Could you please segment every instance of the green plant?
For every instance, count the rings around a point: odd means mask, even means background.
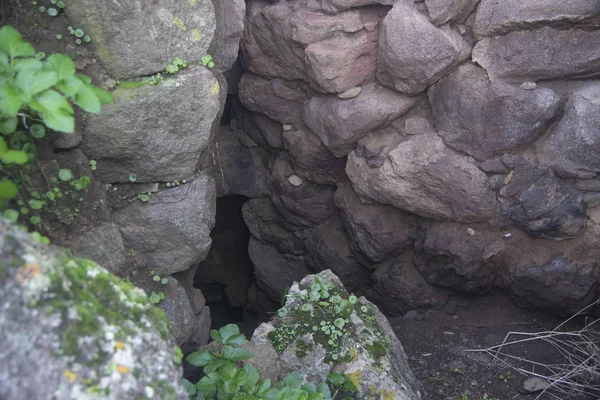
[[[174,74],[180,71],[180,69],[186,68],[188,65],[188,63],[179,57],[176,57],[172,63],[167,65],[165,69],[165,72],[169,74]]]
[[[214,63],[211,55],[207,54],[200,59],[202,60],[198,63],[201,65],[212,69],[215,65]]]
[[[511,373],[512,372],[508,371],[507,372],[500,375],[499,378],[501,380],[505,383],[506,383],[511,379],[512,379]]]
[[[153,304],[157,304],[161,301],[165,299],[165,296],[163,292],[156,292],[152,291],[150,296],[149,299],[150,303]]]

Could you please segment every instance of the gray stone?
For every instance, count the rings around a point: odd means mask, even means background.
[[[43,245],[19,228],[0,218],[0,301],[2,308],[0,315],[0,357],[3,361],[0,365],[0,398],[7,400],[33,399],[40,400],[92,398],[96,399],[169,398],[183,400],[189,398],[180,382],[182,377],[181,367],[173,363],[175,342],[170,334],[164,313],[151,305],[143,291],[109,273],[92,261],[70,257],[57,247]],[[90,386],[88,379],[95,383]]]
[[[404,130],[407,134],[412,135],[427,132],[433,132],[430,122],[426,118],[419,116],[411,116],[405,120],[404,126]]]
[[[282,150],[284,146],[282,134],[283,134],[283,128],[281,123],[273,120],[267,116],[250,112],[245,112],[243,119],[243,123],[244,131],[260,146],[272,151]]]
[[[97,161],[96,174],[105,182],[128,182],[130,173],[137,174],[137,182],[171,181],[189,177],[194,173],[201,154],[208,146],[211,127],[219,109],[219,85],[211,73],[203,67],[189,67],[172,78],[155,85],[146,84],[132,89],[119,88],[113,92],[115,99],[114,103],[104,106],[101,114],[89,114],[85,120],[84,138],[81,147],[87,157]]]
[[[371,131],[383,127],[407,112],[417,102],[418,98],[410,97],[401,94],[377,84],[364,85],[360,94],[352,99],[340,99],[336,96],[331,95],[327,96],[321,95],[312,97],[304,106],[304,121],[309,128],[320,137],[323,142],[332,153],[339,157],[346,155],[354,148],[357,141]]]
[[[358,151],[353,151],[348,158],[346,171],[357,193],[378,203],[393,205],[398,208],[427,218],[455,220],[465,222],[487,220],[494,214],[496,203],[494,193],[488,188],[486,175],[474,165],[469,157],[465,157],[446,147],[438,136],[433,134],[422,134],[411,137],[391,150],[381,166],[374,168],[369,168],[367,159],[358,155]]]
[[[527,90],[498,81],[491,82],[483,69],[469,63],[458,68],[455,72],[444,78],[430,88],[428,92],[437,128],[445,143],[480,160],[484,160],[533,142],[545,132],[559,110],[560,98],[553,90],[546,88]]]
[[[524,392],[529,393],[535,393],[543,390],[549,387],[550,383],[546,380],[539,377],[530,377],[523,382],[522,388]]]
[[[597,44],[600,40],[600,31],[596,30],[589,31],[576,29],[568,30],[558,30],[547,26],[536,30],[511,32],[502,36],[481,39],[473,49],[472,60],[485,68],[489,75],[519,82],[526,80],[540,80],[560,78],[568,79],[595,76],[600,75],[600,48]]]
[[[205,345],[209,342],[210,336],[209,336],[211,328],[211,318],[210,307],[207,306],[203,308],[202,312],[195,319],[196,323],[191,335],[188,339],[185,344],[185,349],[191,351],[189,352],[197,351],[200,347]]]
[[[55,137],[51,144],[53,148],[58,149],[67,149],[75,147],[81,142],[82,138],[81,130],[76,128],[74,133],[69,134],[69,133],[58,132],[54,132]]]
[[[196,316],[193,310],[186,292],[176,279],[169,277],[166,285],[162,286],[161,290],[164,295],[164,299],[158,305],[166,314],[168,318],[172,333],[175,338],[177,344],[180,345],[186,341],[193,333],[196,326]]]
[[[360,251],[373,262],[378,262],[399,254],[411,248],[415,239],[420,235],[416,217],[391,206],[362,202],[351,186],[347,185],[340,185],[334,195],[336,205],[339,209],[347,231]]]
[[[353,8],[357,7],[361,7],[378,4],[385,5],[392,5],[394,0],[326,0],[320,2],[321,10],[326,13],[330,13],[333,14]]]
[[[420,13],[413,2],[403,1],[396,2],[394,6],[384,19],[380,30],[377,78],[382,84],[394,88],[400,92],[412,94],[420,92],[443,76],[471,54],[469,47],[458,32],[453,31],[446,26],[442,29],[437,28],[429,22],[426,16]]]
[[[442,25],[450,21],[459,22],[463,21],[472,13],[479,2],[479,0],[424,0],[427,7],[431,21],[437,26]]]
[[[338,98],[343,99],[348,99],[353,98],[357,96],[361,93],[363,87],[357,86],[337,94]]]
[[[210,233],[214,225],[216,193],[212,179],[206,176],[199,176],[191,182],[153,194],[147,204],[137,200],[129,206],[114,212],[113,216],[123,237],[126,248],[147,257],[146,269],[156,271],[156,273],[166,275],[185,270],[205,257],[211,244]]]
[[[114,274],[120,275],[124,272],[123,269],[125,265],[125,249],[121,235],[116,225],[111,223],[107,223],[89,231],[78,239],[73,252],[76,256],[90,259],[103,266]]]
[[[254,265],[254,275],[260,287],[268,294],[270,298],[276,301],[280,301],[282,294],[294,281],[299,280],[311,273],[311,270],[306,267],[303,262],[284,253],[280,253],[275,247],[267,243],[251,237],[249,243],[248,252]]]
[[[573,92],[565,108],[564,115],[545,140],[538,145],[538,154],[543,163],[552,167],[559,175],[578,176],[583,178],[590,177],[585,175],[600,173],[600,81],[591,81],[581,88]]]
[[[482,0],[477,10],[474,28],[475,35],[480,38],[486,36],[496,36],[507,33],[513,30],[520,30],[538,27],[543,24],[555,24],[559,23],[580,24],[600,15],[600,3],[596,0],[546,0],[542,1],[528,0],[505,0],[501,1],[493,0]]]
[[[215,30],[215,18],[213,6],[210,0],[194,0],[188,1],[166,0],[151,7],[143,0],[120,0],[109,4],[92,0],[70,1],[64,11],[75,27],[83,29],[92,39],[90,43],[104,67],[114,78],[121,79],[153,74],[161,71],[178,56],[189,62],[197,62],[206,54]]]
[[[246,8],[245,0],[212,0],[215,15],[216,27],[208,52],[212,57],[215,64],[215,68],[221,71],[225,71],[230,69],[238,58],[239,48],[244,29],[244,19]]]

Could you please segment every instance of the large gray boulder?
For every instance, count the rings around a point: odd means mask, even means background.
[[[538,88],[527,90],[498,81],[491,82],[483,69],[473,64],[465,64],[430,88],[428,93],[437,128],[445,143],[478,159],[483,160],[500,155],[514,148],[525,146],[540,137],[546,130],[559,110],[560,98],[554,91],[548,88]]]
[[[177,57],[192,62],[197,62],[206,54],[213,37],[215,29],[215,18],[213,6],[210,0],[192,0],[188,1],[166,0],[151,6],[145,0],[122,0],[108,3],[91,0],[76,0],[68,3],[65,11],[73,26],[83,29],[92,39],[91,44],[100,61],[112,77],[122,79],[154,74],[161,71]]]
[[[369,168],[367,158],[359,156],[356,150],[349,155],[346,171],[357,193],[378,203],[391,205],[403,210],[428,218],[461,221],[483,221],[492,217],[496,203],[494,194],[488,186],[486,175],[474,165],[471,158],[463,156],[445,146],[441,138],[434,134],[422,134],[413,136],[390,151],[380,167]]]
[[[201,67],[189,67],[173,77],[165,80],[156,85],[145,84],[119,87],[113,93],[115,99],[113,103],[105,106],[100,114],[89,114],[85,120],[84,137],[81,147],[87,157],[97,161],[96,174],[105,182],[129,182],[129,174],[136,174],[138,182],[170,181],[188,178],[194,173],[200,157],[200,153],[207,148],[212,124],[219,110],[219,84],[208,69]]]
[[[536,30],[518,31],[495,37],[481,39],[473,49],[472,60],[485,68],[489,75],[508,79],[517,82],[525,80],[538,80],[560,78],[576,78],[596,76],[600,74],[600,48],[597,44],[600,40],[600,30],[584,30],[580,29],[560,30],[549,27],[544,27]]]
[[[379,4],[384,5],[392,5],[394,0],[325,0],[320,2],[321,11],[328,14],[334,14],[351,9],[351,8],[362,7],[366,6]]]
[[[216,194],[213,179],[206,176],[199,176],[191,182],[152,194],[148,203],[137,199],[127,207],[115,211],[113,215],[121,233],[126,247],[136,255],[146,258],[145,265],[139,267],[154,271],[159,274],[168,275],[182,271],[205,258],[211,244],[210,232],[214,226]]]
[[[339,157],[346,155],[355,147],[357,141],[371,131],[383,127],[407,112],[420,99],[400,94],[383,86],[374,83],[363,86],[359,96],[349,99],[341,99],[333,95],[318,95],[311,98],[304,106],[304,121],[311,130],[317,134],[333,154]]]
[[[31,399],[42,400],[64,399],[73,400],[86,398],[119,400],[136,398],[185,400],[189,397],[180,383],[182,375],[181,367],[174,363],[175,345],[164,313],[150,304],[143,291],[120,279],[92,261],[72,257],[55,247],[42,245],[21,229],[0,219],[0,298],[3,308],[0,318],[0,360],[0,398],[7,400]]]
[[[125,249],[122,238],[117,226],[112,223],[106,223],[87,232],[78,239],[73,250],[74,255],[84,258],[90,259],[101,265],[105,266],[111,272],[120,276],[123,276],[126,258]]]
[[[221,71],[225,71],[231,68],[238,57],[240,43],[244,29],[244,19],[246,8],[245,0],[212,0],[215,15],[216,27],[212,41],[208,50],[215,64],[215,68]]]
[[[539,143],[538,154],[543,163],[552,167],[559,175],[578,176],[589,178],[595,174],[600,173],[600,82],[592,81],[587,83],[581,88],[573,92],[567,104],[562,118],[543,142]]]
[[[442,25],[450,21],[461,22],[473,11],[479,2],[479,0],[425,0],[425,4],[429,13],[431,21],[437,26]]]
[[[593,0],[546,0],[542,1],[532,0],[482,0],[477,10],[474,27],[474,32],[477,37],[496,36],[507,33],[512,30],[520,30],[539,26],[543,24],[555,24],[559,23],[574,24],[580,24],[595,17],[597,19],[600,14],[600,2]]]
[[[167,283],[161,287],[161,291],[164,295],[164,299],[157,305],[166,313],[172,332],[177,344],[180,345],[187,341],[192,335],[196,326],[196,317],[187,293],[183,286],[174,278],[170,277]]]
[[[247,135],[256,143],[260,146],[270,151],[275,152],[284,149],[283,136],[283,127],[281,123],[272,119],[265,115],[254,113],[248,111],[245,112],[242,120],[243,122],[243,128]]]
[[[413,1],[402,0],[396,2],[392,9],[383,20],[380,29],[377,78],[382,84],[394,88],[400,92],[411,94],[420,92],[443,76],[459,63],[469,57],[470,49],[459,33],[454,31],[447,27],[440,29],[431,24],[425,15],[421,14],[417,9]]]

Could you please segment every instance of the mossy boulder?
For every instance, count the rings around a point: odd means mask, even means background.
[[[181,384],[180,351],[175,347],[165,314],[150,304],[144,292],[130,284],[121,280],[92,261],[73,257],[66,250],[41,244],[24,231],[0,218],[0,302],[2,309],[0,316],[0,386],[0,398],[6,400],[34,399],[38,400],[55,399],[188,399]]]

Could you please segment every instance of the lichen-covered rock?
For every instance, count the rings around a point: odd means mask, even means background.
[[[92,261],[74,258],[54,247],[49,247],[36,242],[28,233],[0,219],[0,301],[3,306],[0,315],[0,360],[0,398],[7,400],[31,399],[42,400],[60,399],[68,400],[91,399],[187,399],[186,393],[180,382],[182,369],[174,363],[175,347],[164,313],[150,304],[143,291],[119,279]]]
[[[107,223],[87,232],[77,240],[73,251],[76,256],[84,258],[88,258],[103,266],[113,273],[118,275],[123,272],[126,257],[125,250],[122,238],[117,226],[112,223]]]
[[[81,146],[87,157],[97,161],[97,173],[104,182],[129,182],[129,174],[136,174],[138,182],[170,181],[188,178],[194,173],[202,151],[208,146],[211,127],[219,109],[219,85],[209,70],[202,67],[190,67],[178,74],[155,85],[135,83],[130,87],[124,84],[113,92],[116,101],[104,107],[101,113],[88,115],[85,121],[84,138]]]
[[[297,371],[306,381],[318,384],[325,381],[329,373],[333,372],[346,374],[359,391],[351,398],[364,399],[373,398],[395,400],[420,400],[422,396],[418,381],[414,378],[402,346],[385,317],[375,306],[363,297],[359,299],[348,293],[338,278],[331,271],[327,270],[315,275],[310,275],[292,285],[288,293],[285,306],[278,311],[279,316],[257,328],[252,338],[253,351],[262,348],[263,364],[278,365],[279,369],[270,373],[280,379],[291,371]]]
[[[177,57],[193,62],[199,61],[207,52],[215,30],[215,18],[213,6],[210,0],[192,0],[188,1],[164,0],[157,4],[141,0],[121,0],[108,3],[91,0],[77,0],[68,2],[65,12],[75,27],[83,29],[92,39],[91,43],[102,64],[113,77],[120,79],[153,74],[161,71]]]

